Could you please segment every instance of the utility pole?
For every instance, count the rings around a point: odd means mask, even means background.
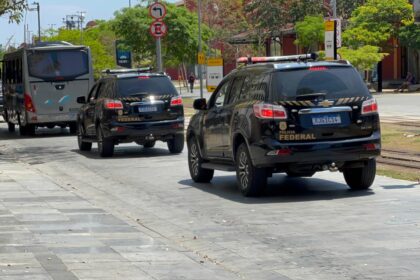
[[[131,5],[131,0],[129,0],[129,8],[133,7]]]
[[[333,12],[333,17],[334,19],[337,18],[337,0],[331,0],[331,4]]]
[[[202,48],[201,27],[201,0],[198,0],[198,41],[198,52],[200,53],[202,52]],[[200,82],[200,98],[203,98],[203,79],[202,66],[199,62],[198,67],[198,71]]]
[[[82,45],[83,43],[83,28],[84,16],[86,13],[85,11],[81,11],[76,13],[80,13],[80,16],[78,15],[80,23],[81,40]]]
[[[29,9],[29,11],[35,11],[36,9],[38,16],[38,42],[41,42],[41,34],[40,17],[40,6],[39,2],[33,2],[32,5],[36,5],[36,8]]]

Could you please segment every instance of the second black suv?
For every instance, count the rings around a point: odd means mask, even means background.
[[[184,146],[184,113],[182,99],[168,77],[160,73],[148,73],[141,69],[130,70],[108,71],[108,75],[95,83],[86,100],[84,96],[78,97],[78,102],[84,104],[80,109],[77,120],[78,126],[78,144],[80,150],[87,151],[91,149],[93,142],[97,142],[99,154],[103,157],[108,157],[113,155],[115,145],[120,143],[135,142],[147,148],[152,148],[157,140],[167,142],[170,153],[181,153]]]
[[[197,182],[209,182],[212,178],[215,170],[236,171],[239,188],[245,196],[259,195],[266,185],[268,177],[275,173],[284,172],[293,177],[311,177],[315,172],[327,170],[343,172],[347,184],[353,189],[368,189],[374,181],[376,170],[376,158],[380,153],[380,129],[377,103],[371,95],[357,71],[350,64],[342,62],[311,62],[308,55],[292,57],[245,58],[245,61],[266,63],[246,66],[231,73],[222,81],[207,103],[205,99],[195,99],[194,108],[200,111],[192,117],[187,131],[188,157],[190,173],[193,180]]]

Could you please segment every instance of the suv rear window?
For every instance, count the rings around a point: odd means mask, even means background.
[[[290,70],[274,72],[273,74],[272,83],[275,96],[273,97],[276,99],[295,100],[297,96],[317,93],[325,93],[327,98],[333,99],[337,98],[348,97],[371,96],[359,73],[353,67],[326,67],[322,66],[306,69]]]
[[[138,77],[134,77],[118,79],[118,91],[120,96],[124,97],[134,95],[148,94],[161,95],[178,95],[177,91],[171,81],[167,77],[163,76],[142,76]]]

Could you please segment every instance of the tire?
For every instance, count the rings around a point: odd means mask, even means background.
[[[311,171],[305,172],[299,172],[289,171],[285,173],[288,175],[286,176],[291,177],[312,177],[316,172]]]
[[[170,153],[174,154],[178,154],[182,152],[184,148],[184,142],[185,142],[184,138],[184,134],[176,134],[173,139],[168,140],[167,145],[170,152]]]
[[[15,132],[15,124],[14,124],[10,122],[6,123],[8,124],[8,132]]]
[[[243,195],[247,197],[254,196],[258,196],[262,193],[265,188],[267,184],[267,174],[266,169],[262,168],[257,168],[253,166],[246,143],[242,143],[238,148],[236,155],[236,167],[237,179],[239,188]]]
[[[147,141],[149,142],[145,142],[143,145],[144,148],[153,148],[155,146],[156,142],[157,141]]]
[[[346,182],[349,187],[354,190],[365,190],[371,187],[374,181],[376,174],[376,159],[371,159],[366,162],[365,167],[359,168],[354,168],[344,169],[343,173]]]
[[[78,146],[80,151],[90,151],[92,147],[92,143],[91,142],[87,142],[83,141],[84,134],[84,130],[82,125],[80,122],[78,125],[77,134]]]
[[[197,140],[193,137],[188,140],[188,162],[190,174],[193,181],[199,183],[207,183],[211,181],[214,175],[214,170],[210,169],[205,169],[201,167],[203,160],[200,154]]]
[[[69,127],[70,134],[76,134],[78,129],[77,130],[78,126],[77,128],[77,123],[71,123],[70,122]]]
[[[19,132],[21,136],[31,136],[35,134],[35,127],[34,125],[30,125],[22,126],[24,125],[19,125]]]
[[[112,140],[113,139],[105,138],[103,135],[102,129],[99,125],[97,128],[97,129],[98,151],[100,156],[103,157],[112,157],[114,152],[114,144]]]

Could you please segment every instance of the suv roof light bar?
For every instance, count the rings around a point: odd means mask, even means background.
[[[144,68],[139,68],[121,69],[107,69],[102,71],[103,74],[120,74],[137,73],[145,73],[150,72],[154,69],[151,67],[142,67]]]
[[[319,57],[316,53],[313,53],[309,54],[303,54],[297,55],[283,56],[261,57],[250,57],[252,56],[238,58],[237,61],[238,63],[253,64],[260,63],[281,62],[291,62],[295,61],[297,62],[311,60],[315,60]]]

